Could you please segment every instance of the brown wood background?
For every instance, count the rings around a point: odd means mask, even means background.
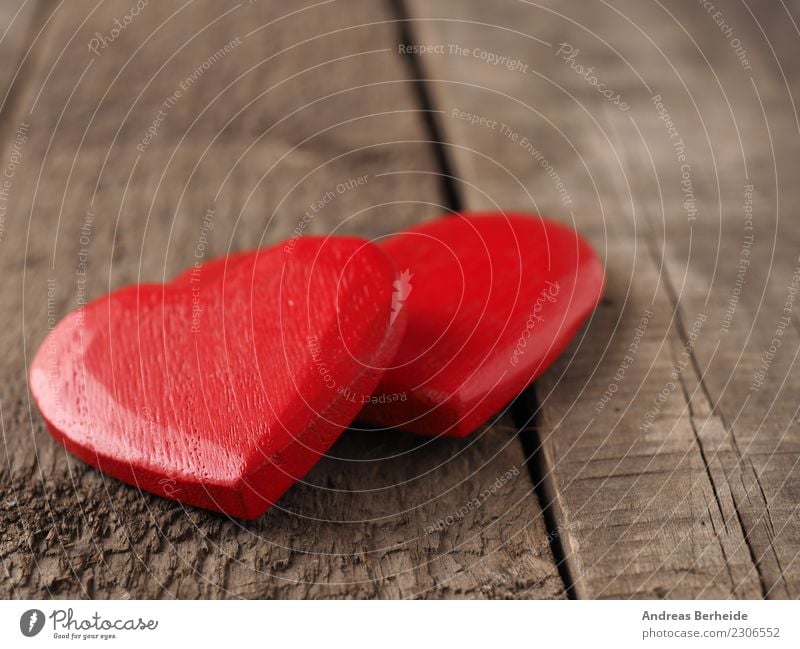
[[[721,1],[711,14],[695,1],[352,0],[150,2],[127,22],[134,0],[4,1],[0,10],[0,171],[8,181],[0,206],[0,270],[2,274],[0,418],[0,597],[223,597],[794,598],[800,596],[800,437],[797,399],[800,304],[785,306],[800,262],[798,73],[799,5],[795,2]],[[138,492],[73,459],[50,438],[27,392],[27,364],[52,323],[78,304],[83,292],[80,262],[87,259],[86,299],[131,282],[169,278],[192,262],[206,208],[217,210],[208,257],[281,240],[292,232],[311,202],[339,183],[366,174],[368,182],[340,196],[311,222],[307,232],[381,236],[451,209],[516,209],[539,212],[572,224],[592,240],[608,266],[604,302],[561,360],[492,425],[461,441],[349,431],[307,478],[260,520],[245,524]],[[510,469],[518,474],[461,519],[458,511]],[[582,65],[627,103],[623,111],[573,68]],[[781,340],[759,389],[752,382],[776,336]],[[402,54],[399,44],[440,45],[444,53]],[[676,128],[671,138],[652,98],[658,94]],[[151,142],[138,148],[161,108],[165,110]],[[497,122],[494,127],[458,118],[463,112]],[[558,53],[564,42],[577,51],[571,63]],[[88,44],[100,34],[109,41],[94,54]],[[431,533],[428,528],[455,515],[453,523]],[[113,39],[114,20],[128,23]],[[177,102],[163,106],[185,84]]]

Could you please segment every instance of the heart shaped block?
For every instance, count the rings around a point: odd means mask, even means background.
[[[371,423],[428,435],[465,436],[492,417],[544,371],[563,350],[601,298],[604,281],[603,267],[589,244],[574,230],[536,215],[491,213],[451,216],[431,221],[387,239],[381,245],[400,273],[393,301],[393,312],[407,311],[408,325],[392,368],[387,371],[360,418]]]
[[[392,317],[393,265],[375,245],[359,239],[309,237],[236,257],[235,266],[224,259],[196,266],[168,284],[146,284],[120,289],[68,315],[49,333],[30,368],[30,389],[54,437],[79,458],[124,481],[160,495],[241,518],[257,518],[310,469],[351,422],[363,404],[356,396],[370,394],[396,350],[405,322]]]

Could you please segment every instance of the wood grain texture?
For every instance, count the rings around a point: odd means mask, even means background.
[[[109,290],[137,281],[163,281],[198,260],[303,234],[330,233],[382,235],[445,211],[437,163],[405,62],[397,53],[397,31],[389,5],[367,1],[295,4],[198,2],[150,4],[111,40],[113,21],[129,13],[132,2],[75,2],[56,8],[32,55],[35,64],[17,95],[11,124],[30,124],[15,177],[5,236],[0,243],[0,271],[5,279],[0,344],[4,376],[0,400],[3,436],[0,524],[1,597],[564,597],[564,593],[515,431],[506,421],[467,441],[435,441],[365,431],[348,432],[311,474],[262,519],[244,524],[143,494],[73,459],[51,439],[28,396],[25,376],[29,360],[52,324],[74,307]]]
[[[797,504],[800,450],[796,417],[798,329],[795,305],[784,313],[797,265],[797,183],[789,178],[799,150],[795,56],[796,20],[784,6],[727,6],[721,11],[729,32],[695,3],[613,3],[425,2],[410,0],[417,42],[445,46],[445,54],[420,57],[466,206],[473,209],[497,208],[536,210],[574,225],[591,239],[607,262],[607,299],[572,348],[536,386],[541,409],[538,425],[548,471],[548,486],[576,593],[581,597],[796,597],[800,582]],[[775,338],[781,338],[775,355],[769,350]],[[749,261],[742,282],[740,259]],[[757,385],[766,360],[768,377]]]
[[[35,30],[39,27],[36,14],[42,4],[35,0],[9,0],[0,5],[0,56],[4,62],[0,72],[0,112],[4,111],[17,81],[22,79],[23,69],[36,34]],[[16,87],[25,84],[17,82]]]

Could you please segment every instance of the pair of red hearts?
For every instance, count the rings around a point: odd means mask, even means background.
[[[53,329],[38,352],[30,369],[30,389],[54,437],[82,460],[147,491],[242,518],[257,518],[314,465],[356,416],[369,423],[425,434],[463,437],[490,418],[544,370],[563,349],[598,301],[603,287],[603,269],[591,247],[573,230],[534,215],[495,214],[449,215],[375,243],[348,237],[308,237],[292,239],[272,248],[236,254],[193,267],[169,283],[136,285],[118,290],[68,315]]]

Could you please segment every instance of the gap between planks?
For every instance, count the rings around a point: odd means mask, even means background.
[[[573,552],[568,540],[561,532],[565,521],[553,475],[553,461],[542,442],[537,423],[540,413],[535,385],[531,385],[507,408],[515,426],[533,489],[539,502],[544,521],[548,542],[569,599],[584,599],[585,595],[574,577],[576,567],[572,565]],[[428,82],[419,58],[407,53],[402,59],[407,62],[411,79],[425,118],[436,160],[441,167],[442,189],[449,210],[460,213],[464,208],[464,200],[458,187],[453,165],[449,156],[433,99],[428,89]],[[400,42],[410,45],[421,44],[416,36],[413,23],[404,0],[389,0],[396,14]]]

